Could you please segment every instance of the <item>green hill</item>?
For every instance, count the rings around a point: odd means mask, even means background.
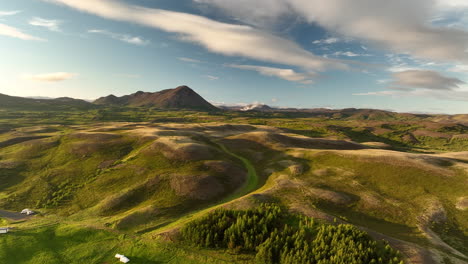
[[[181,230],[211,216],[222,210],[241,216],[266,203],[279,206],[284,214],[274,225],[286,240],[270,239],[272,244],[263,244],[269,237],[257,240],[264,255],[268,248],[305,232],[307,249],[289,243],[288,250],[275,253],[294,260],[291,254],[309,254],[320,226],[303,230],[298,217],[312,217],[330,233],[326,236],[350,232],[343,242],[355,235],[367,237],[363,243],[380,257],[387,256],[371,242],[385,239],[393,249],[399,250],[404,263],[462,263],[467,261],[468,213],[466,205],[468,173],[466,152],[436,153],[421,153],[407,146],[411,151],[385,150],[379,145],[367,144],[370,132],[347,130],[345,126],[327,127],[322,138],[299,135],[298,119],[281,119],[283,126],[287,120],[295,129],[282,127],[249,125],[254,119],[249,118],[238,124],[189,122],[202,114],[195,112],[160,112],[161,116],[182,118],[183,122],[99,122],[82,120],[74,124],[17,125],[0,132],[0,209],[14,212],[28,207],[39,213],[20,222],[3,217],[0,225],[14,227],[8,235],[0,235],[0,263],[110,263],[115,253],[125,254],[138,263],[253,263],[259,259],[253,247],[236,249],[210,243],[201,248],[194,246]],[[444,126],[431,127],[444,133],[464,133],[465,126]],[[379,124],[382,129],[407,129],[406,123],[387,123]],[[327,135],[331,130],[348,135],[362,143]],[[399,143],[389,140],[387,148],[400,149]],[[308,121],[303,125],[312,130],[318,128]],[[332,226],[351,223],[355,228]],[[340,253],[329,253],[337,258]]]

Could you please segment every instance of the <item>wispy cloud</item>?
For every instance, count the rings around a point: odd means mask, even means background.
[[[329,37],[331,38],[322,39],[313,41],[312,43],[317,45],[328,44],[332,44],[337,43],[341,41],[339,38],[333,37]]]
[[[453,67],[449,69],[448,70],[448,71],[460,73],[468,73],[468,65],[457,65]]]
[[[203,75],[203,77],[204,77],[211,81],[214,81],[219,79],[219,77],[211,75]]]
[[[391,79],[380,79],[376,81],[378,84],[383,84],[391,82]]]
[[[181,57],[177,58],[177,59],[184,62],[195,63],[202,63],[202,61],[195,59],[184,57]]]
[[[224,23],[213,20],[202,16],[185,13],[142,7],[115,1],[95,1],[57,0],[46,0],[50,2],[66,5],[70,7],[106,18],[121,21],[127,21],[173,33],[179,34],[180,40],[199,44],[212,52],[230,56],[241,56],[253,59],[264,61],[296,66],[317,71],[333,68],[348,69],[347,65],[341,61],[323,58],[304,49],[294,42],[289,40],[249,26]]]
[[[444,91],[439,90],[417,89],[419,90],[406,91],[402,91],[390,90],[373,92],[359,93],[355,93],[352,95],[359,96],[387,96],[396,98],[413,97],[419,98],[423,97],[437,99],[441,100],[458,101],[468,101],[468,90],[464,90]]]
[[[468,88],[465,84],[465,82],[457,78],[445,76],[437,72],[428,70],[407,70],[400,72],[396,72],[392,74],[394,80],[388,80],[389,84],[388,90],[380,91],[374,91],[362,93],[356,93],[352,95],[361,96],[388,96],[397,98],[406,97],[426,97],[444,100],[461,101],[468,101]]]
[[[24,75],[23,78],[30,80],[36,81],[47,82],[58,82],[68,80],[73,78],[78,75],[74,73],[62,72],[57,72],[53,73],[49,73],[33,75]]]
[[[14,10],[12,11],[0,11],[0,17],[5,16],[10,16],[15,15],[22,12],[23,11],[18,10]]]
[[[405,71],[393,73],[394,80],[391,84],[391,88],[401,90],[421,89],[444,90],[451,90],[459,88],[459,86],[466,83],[457,78],[448,77],[441,74],[435,71],[427,70],[407,70]]]
[[[33,17],[29,22],[30,25],[47,28],[47,29],[51,31],[60,32],[60,26],[62,23],[62,21],[58,20],[54,20],[46,19],[38,17]]]
[[[436,0],[432,1],[422,0],[407,1],[403,0],[386,1],[364,0],[351,1],[347,0],[334,0],[330,1],[316,0],[268,0],[264,1],[256,1],[256,8],[272,15],[267,19],[272,20],[275,16],[279,21],[286,14],[302,17],[311,24],[318,25],[324,28],[331,33],[367,42],[393,52],[410,54],[414,57],[439,61],[468,61],[468,31],[445,26],[434,26],[431,22],[435,15],[441,12],[439,3],[444,3],[444,5],[459,10],[468,6],[467,1],[461,0]],[[204,0],[202,1],[224,9],[235,14],[241,13],[244,21],[249,21],[256,13],[247,9],[253,9],[249,3],[253,1],[243,0],[244,4],[234,4],[228,0]],[[317,43],[330,44],[336,42],[333,38],[318,40]],[[275,6],[282,6],[281,10],[275,10]]]
[[[46,41],[46,40],[41,38],[30,35],[23,32],[19,29],[3,24],[0,24],[0,35],[16,38],[24,40],[42,41]]]
[[[101,34],[117,40],[119,40],[127,43],[142,46],[147,45],[151,42],[148,40],[146,40],[141,37],[137,36],[132,36],[127,34],[123,34],[111,32],[106,30],[94,29],[90,29],[92,30],[88,30],[88,33],[92,33]]]
[[[338,56],[355,57],[363,56],[367,57],[372,55],[368,54],[362,54],[356,53],[349,51],[338,51],[334,53],[331,55]]]
[[[313,83],[312,78],[319,76],[315,73],[299,73],[291,69],[286,69],[269,67],[249,65],[242,65],[232,64],[227,66],[234,68],[245,70],[255,71],[263,75],[268,76],[273,76],[284,80],[301,83],[302,84],[309,84]]]

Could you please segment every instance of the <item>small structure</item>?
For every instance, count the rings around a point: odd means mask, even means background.
[[[9,232],[9,228],[0,228],[0,234],[5,234]]]
[[[128,263],[130,261],[126,256],[119,254],[117,254],[114,256],[120,260],[120,262],[124,263]]]
[[[21,212],[21,214],[32,215],[35,213],[35,212],[29,209],[23,209]]]

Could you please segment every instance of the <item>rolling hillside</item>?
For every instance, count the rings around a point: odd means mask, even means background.
[[[31,249],[36,257],[46,253],[40,248],[46,236],[57,242],[66,238],[70,241],[69,251],[54,249],[55,254],[41,256],[49,263],[60,263],[69,252],[79,251],[80,261],[87,260],[92,263],[104,263],[112,260],[113,248],[129,255],[143,263],[153,263],[159,259],[173,258],[183,263],[253,263],[253,256],[246,252],[229,256],[216,249],[207,248],[194,250],[178,240],[179,230],[195,219],[199,219],[221,208],[244,210],[266,203],[278,204],[287,211],[332,223],[350,223],[367,232],[375,239],[384,239],[401,252],[407,263],[438,263],[444,259],[445,263],[463,263],[467,261],[468,213],[466,205],[468,176],[466,152],[436,154],[412,153],[381,149],[365,142],[309,137],[292,133],[282,128],[252,125],[232,125],[221,123],[113,123],[108,122],[68,126],[58,125],[40,125],[13,129],[0,134],[0,142],[7,142],[0,149],[0,209],[11,211],[32,208],[40,213],[24,222],[6,221],[14,230],[10,236],[0,237],[0,262],[39,263],[33,259],[15,259],[19,251],[27,249],[18,244],[23,236],[31,237]],[[89,250],[105,239],[109,244],[103,252]],[[112,234],[122,234],[125,238],[119,238]],[[132,246],[132,240],[140,242]]]
[[[116,252],[124,253],[137,263],[274,263],[293,263],[313,256],[324,263],[341,260],[347,262],[384,259],[389,263],[468,263],[468,193],[465,187],[468,183],[468,129],[461,116],[403,114],[371,109],[316,110],[279,110],[264,106],[242,111],[227,109],[219,111],[186,86],[154,93],[139,92],[123,97],[107,96],[92,103],[68,98],[50,99],[35,99],[1,96],[0,127],[0,225],[13,228],[7,236],[0,236],[0,263],[111,263]],[[352,241],[369,253],[354,249],[345,254],[338,250]],[[27,217],[16,212],[26,208],[34,209],[38,214]],[[324,237],[334,237],[334,247],[321,247]],[[269,224],[262,222],[266,229],[255,228],[260,218],[268,218]],[[282,243],[288,244],[291,250],[272,250]]]

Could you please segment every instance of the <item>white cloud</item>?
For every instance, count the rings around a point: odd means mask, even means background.
[[[44,41],[46,40],[33,36],[22,32],[22,31],[18,29],[4,24],[0,24],[0,35],[16,38],[24,40]]]
[[[358,96],[388,96],[396,98],[409,97],[425,97],[443,100],[460,101],[468,101],[468,86],[462,81],[456,78],[444,76],[437,72],[426,70],[407,70],[409,71],[398,72],[393,74],[393,79],[388,88],[392,90],[366,92],[364,93],[358,93],[352,94]]]
[[[313,41],[313,44],[319,44],[317,45],[324,44],[332,44],[340,42],[340,39],[338,38],[332,37],[330,38],[322,39]]]
[[[219,79],[219,77],[211,75],[205,75],[202,77],[204,77],[211,81],[214,81]]]
[[[376,81],[378,84],[383,84],[388,83],[392,80],[388,79],[380,79]]]
[[[465,51],[468,46],[468,34],[464,31],[448,28],[438,28],[428,25],[436,9],[433,0],[394,0],[390,1],[382,0],[357,0],[353,1],[345,0],[332,0],[324,2],[320,0],[288,0],[296,11],[304,16],[311,22],[315,22],[328,29],[343,35],[370,41],[387,49],[402,53],[408,52],[417,57],[438,60],[468,60],[468,55]]]
[[[184,57],[181,57],[177,58],[177,59],[184,62],[195,63],[202,63],[202,61],[195,59]]]
[[[393,72],[400,72],[412,70],[419,70],[419,68],[413,67],[406,64],[400,64],[392,66],[386,70]]]
[[[352,95],[359,96],[388,96],[396,98],[411,97],[424,97],[442,100],[457,101],[468,101],[468,90],[443,91],[420,89],[421,90],[403,91],[382,91],[362,93],[356,93]]]
[[[255,71],[263,75],[268,76],[272,76],[283,79],[289,81],[296,82],[304,84],[309,84],[313,83],[312,78],[318,77],[316,73],[298,73],[291,69],[286,69],[269,67],[249,65],[240,65],[232,64],[227,66],[231,67],[244,70],[248,70]]]
[[[460,85],[464,84],[464,82],[456,78],[449,77],[442,75],[436,71],[426,70],[409,70],[405,71],[393,73],[393,77],[394,79],[391,85],[393,89],[407,90],[408,89],[421,89],[444,90],[451,90],[459,88]]]
[[[143,7],[132,5],[128,5],[118,1],[77,0],[48,0],[46,1],[68,6],[86,12],[110,19],[135,23],[173,33],[179,34],[181,40],[198,44],[213,52],[229,56],[240,56],[263,61],[296,66],[318,71],[331,68],[348,69],[347,65],[340,61],[328,59],[317,56],[302,48],[294,42],[254,28],[249,26],[223,23],[197,15]]]
[[[23,11],[15,10],[13,11],[0,11],[0,17],[3,16],[12,16],[22,12]]]
[[[92,29],[87,31],[89,32],[87,33],[92,33],[101,34],[117,40],[118,40],[131,44],[142,46],[146,45],[150,43],[149,41],[137,36],[137,37],[126,34],[121,34],[112,32],[105,30],[96,29]]]
[[[448,70],[448,71],[460,73],[468,73],[468,65],[455,65],[455,66],[449,69]]]
[[[468,8],[468,2],[465,0],[437,0],[436,2],[439,7],[444,8],[458,8],[456,9],[463,8]]]
[[[201,4],[209,5],[216,7],[216,14],[220,11],[229,16],[245,23],[259,27],[269,27],[276,22],[278,17],[288,13],[289,9],[288,4],[281,0],[234,0],[194,0],[194,2]]]
[[[256,8],[267,10],[274,16],[279,18],[290,12],[301,16],[311,23],[318,24],[333,33],[347,37],[364,41],[398,53],[408,53],[415,57],[440,61],[468,61],[468,54],[466,50],[468,46],[468,32],[459,29],[447,27],[436,27],[431,24],[432,18],[442,11],[439,3],[446,2],[450,6],[459,8],[468,6],[465,0],[415,0],[394,0],[390,1],[384,0],[330,0],[326,1],[320,0],[276,0],[272,1],[258,1],[262,6]],[[234,4],[226,5],[227,0],[204,0],[222,8],[229,9],[234,13],[238,13],[247,8],[252,8],[248,4],[243,7]],[[283,7],[282,12],[273,12],[272,7],[276,4]],[[254,16],[253,12],[246,12],[244,16]]]
[[[33,75],[24,75],[23,78],[35,81],[50,82],[57,82],[71,79],[76,76],[78,75],[74,73],[62,72],[56,72],[54,73],[49,73]]]
[[[61,23],[62,25],[62,21],[58,20],[53,20],[45,19],[38,17],[33,17],[29,22],[29,24],[34,26],[43,27],[47,28],[48,30],[57,32],[61,31],[60,28]]]
[[[341,56],[352,57],[367,56],[371,56],[368,54],[359,54],[349,51],[343,52],[345,51],[338,51],[332,54],[335,56]]]

